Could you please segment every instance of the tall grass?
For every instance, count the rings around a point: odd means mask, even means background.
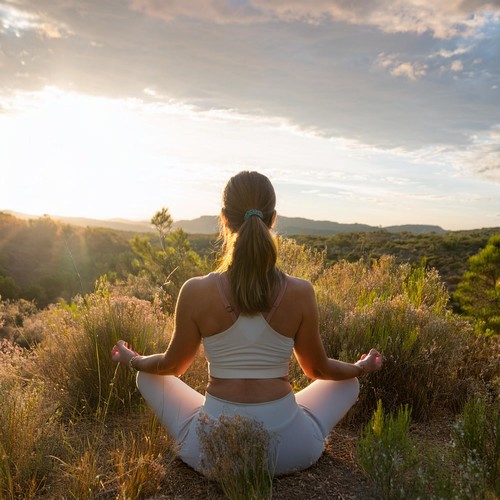
[[[161,485],[171,468],[175,455],[175,446],[165,433],[154,416],[148,410],[146,414],[134,413],[132,418],[110,419],[104,429],[97,418],[76,421],[63,432],[64,449],[57,457],[53,457],[57,466],[54,473],[59,478],[49,491],[54,498],[93,499],[98,497],[111,498],[136,499],[149,497],[161,490]]]
[[[42,376],[56,388],[67,411],[81,413],[109,411],[120,409],[129,409],[139,401],[133,374],[124,367],[111,362],[110,357],[111,349],[118,339],[125,339],[141,354],[159,352],[165,349],[168,341],[167,334],[172,320],[167,317],[151,303],[131,297],[115,297],[103,290],[80,299],[70,305],[62,305],[54,309],[50,321],[50,330],[37,348],[37,355],[34,365],[34,371]]]
[[[160,488],[173,456],[173,445],[156,423],[145,422],[138,412],[140,401],[132,374],[125,368],[110,362],[110,350],[118,338],[125,338],[140,353],[160,352],[166,348],[173,321],[154,303],[112,293],[103,281],[95,293],[77,299],[71,304],[60,304],[15,327],[19,338],[31,339],[26,345],[37,344],[32,350],[18,350],[5,340],[0,349],[0,399],[0,498],[31,498],[43,495],[56,498],[87,498],[104,497],[137,498],[155,494]],[[498,396],[499,341],[475,337],[469,324],[450,312],[447,305],[448,295],[435,271],[400,264],[388,257],[371,262],[326,264],[324,252],[317,252],[280,238],[280,263],[285,272],[311,280],[317,290],[321,321],[321,333],[329,355],[352,362],[371,347],[378,347],[386,358],[383,370],[362,379],[360,399],[349,414],[351,423],[367,422],[380,398],[385,409],[393,415],[406,404],[415,420],[428,420],[443,409],[458,413],[471,394],[488,396],[492,401]],[[209,474],[231,498],[270,498],[272,462],[263,452],[267,441],[251,441],[260,431],[240,422],[230,423],[223,420],[207,443],[208,451],[221,459]],[[449,455],[425,450],[427,465],[408,475],[416,491],[431,491],[436,499],[459,479],[441,465],[449,459],[472,477],[479,477],[473,468],[478,460],[460,459],[450,451]],[[202,392],[208,377],[202,349],[183,379]],[[310,383],[292,361],[292,381],[296,390]],[[476,424],[460,424],[466,429],[484,426],[485,420],[476,415]],[[491,453],[491,448],[474,447],[481,456]],[[456,449],[471,448],[456,438]],[[485,480],[491,490],[492,473]],[[488,423],[496,420],[486,411]],[[491,432],[485,442],[492,443]],[[481,409],[471,413],[481,416]]]
[[[43,381],[23,379],[15,370],[16,364],[22,364],[26,358],[21,349],[3,341],[0,352],[0,498],[33,498],[43,487],[51,467],[49,456],[60,446],[59,431],[59,416],[56,404],[50,399]]]

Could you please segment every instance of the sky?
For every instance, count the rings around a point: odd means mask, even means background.
[[[219,213],[221,194],[227,180],[241,170],[257,170],[269,176],[276,190],[278,215],[382,226],[401,224],[434,224],[450,230],[500,226],[500,1],[458,0],[125,0],[0,0],[0,209],[25,213],[110,219],[149,220],[160,208],[167,207],[175,221]]]

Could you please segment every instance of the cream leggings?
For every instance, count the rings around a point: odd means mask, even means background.
[[[142,395],[169,434],[179,444],[179,455],[182,460],[196,470],[201,471],[199,440],[197,429],[200,424],[199,418],[203,413],[213,420],[222,415],[240,415],[262,422],[264,426],[275,437],[275,475],[284,474],[309,467],[318,460],[324,449],[324,442],[332,428],[338,423],[356,401],[359,393],[359,384],[356,378],[340,381],[316,380],[303,390],[295,394],[291,392],[281,399],[257,404],[236,403],[222,400],[208,394],[202,395],[174,376],[162,376],[139,372],[137,378],[137,385]]]

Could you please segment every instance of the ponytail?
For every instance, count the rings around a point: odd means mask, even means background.
[[[282,273],[276,268],[277,256],[277,245],[271,230],[275,216],[275,195],[273,187],[268,178],[256,172],[244,171],[230,179],[223,193],[223,206],[220,219],[221,235],[223,242],[223,254],[221,263],[218,269],[219,272],[227,271],[229,281],[233,298],[239,311],[244,314],[254,314],[268,310],[271,306],[271,298],[281,284]]]

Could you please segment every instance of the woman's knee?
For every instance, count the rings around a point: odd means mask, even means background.
[[[342,381],[344,396],[349,402],[352,406],[356,402],[359,396],[360,390],[360,386],[358,378],[353,378]]]
[[[142,393],[142,389],[145,387],[143,386],[152,380],[150,380],[151,374],[139,371],[136,376],[136,385],[140,392]]]

